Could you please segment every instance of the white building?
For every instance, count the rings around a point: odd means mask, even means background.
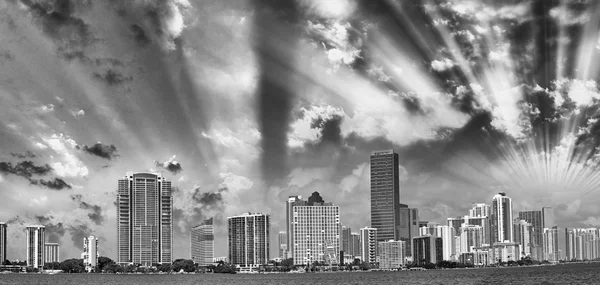
[[[361,234],[361,261],[369,263],[373,263],[377,262],[377,229],[373,228],[366,227],[361,229],[360,228]]]
[[[322,262],[326,264],[338,264],[341,247],[341,231],[339,208],[331,203],[325,203],[318,192],[314,192],[308,201],[297,201],[293,206],[292,213],[293,221],[293,260],[295,265],[303,265],[312,264],[315,262]]]
[[[27,266],[39,269],[43,269],[44,264],[45,260],[45,227],[41,225],[31,225],[26,228],[26,262]]]
[[[45,254],[45,263],[58,262],[60,262],[59,251],[59,244],[57,243],[45,243],[44,248]]]
[[[443,248],[443,260],[449,261],[452,260],[452,256],[455,251],[454,243],[455,229],[449,226],[445,225],[440,225],[437,230],[438,236],[442,238]]]
[[[401,267],[405,264],[406,250],[406,241],[397,241],[391,240],[386,242],[378,242],[379,266],[380,269],[397,269]]]
[[[514,236],[515,242],[521,244],[521,257],[532,256],[533,238],[533,231],[532,233],[533,228],[532,224],[526,221],[527,220],[522,220],[517,218],[514,222]]]
[[[227,218],[228,222],[228,248],[229,252],[228,259],[231,264],[237,265],[243,267],[256,267],[268,263],[270,256],[270,216],[262,213],[245,213],[240,215]]]
[[[211,265],[214,255],[214,235],[213,218],[209,218],[199,225],[196,226],[191,229],[191,257],[193,261],[201,266],[207,266]]]
[[[512,199],[502,192],[493,196],[492,213],[492,228],[493,238],[492,243],[507,243],[513,242],[513,218]]]
[[[91,272],[95,270],[98,264],[98,240],[95,236],[91,236],[83,238],[83,250],[82,257],[85,268],[87,272]]]
[[[550,228],[544,228],[543,233],[543,259],[551,262],[555,262],[559,260],[560,256],[558,244],[558,229],[556,228],[548,229]]]

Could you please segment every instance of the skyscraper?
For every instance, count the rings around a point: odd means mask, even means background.
[[[60,252],[59,245],[58,243],[45,243],[44,246],[44,254],[45,258],[44,259],[45,263],[60,262],[59,253]]]
[[[419,236],[419,230],[418,226],[419,220],[419,214],[418,209],[414,208],[410,208],[404,204],[399,204],[399,221],[398,225],[399,235],[398,239],[406,242],[405,245],[406,249],[405,253],[408,257],[412,255],[412,238]]]
[[[377,229],[373,228],[366,227],[360,229],[361,233],[361,261],[369,263],[375,263],[377,255]]]
[[[287,246],[288,254],[287,258],[292,258],[294,242],[293,241],[294,234],[293,229],[293,224],[294,220],[293,215],[293,206],[299,201],[301,201],[302,197],[300,196],[289,196],[288,200],[286,202],[286,215],[287,237]]]
[[[400,217],[399,176],[399,162],[398,155],[391,150],[377,151],[371,153],[370,162],[371,204],[371,227],[377,229],[377,235],[378,241],[398,240],[399,236],[398,226]]]
[[[489,217],[491,214],[491,209],[490,205],[483,203],[474,203],[472,208],[469,212],[469,217]]]
[[[351,236],[351,253],[350,253],[355,259],[358,255],[359,259],[361,254],[360,247],[360,234],[358,233],[352,233]]]
[[[438,236],[442,238],[442,242],[443,246],[442,245],[443,253],[443,260],[447,260],[448,261],[452,259],[452,255],[454,254],[456,249],[455,250],[454,235],[455,229],[449,226],[445,225],[440,225],[437,230]]]
[[[493,197],[492,214],[492,228],[494,233],[492,243],[513,242],[513,226],[512,201],[503,191]]]
[[[7,260],[7,253],[6,255],[7,247],[7,224],[3,222],[0,222],[0,264],[3,262]]]
[[[288,237],[287,236],[287,232],[283,231],[280,231],[278,234],[279,253],[279,257],[283,259],[287,259],[288,257],[287,258],[288,253],[287,244]]]
[[[519,218],[515,219],[513,224],[514,230],[514,242],[521,244],[521,256],[524,257],[531,256],[532,252],[532,246],[533,234],[532,229],[533,229],[532,225],[525,220],[520,220]]]
[[[519,212],[519,219],[524,220],[531,224],[531,238],[532,236],[531,245],[531,253],[532,259],[541,261],[543,258],[543,241],[542,237],[543,233],[543,224],[542,211],[530,210],[532,211],[523,211]]]
[[[342,226],[341,235],[341,249],[344,253],[345,254],[353,254],[351,250],[351,228],[346,226]]]
[[[434,264],[443,259],[443,243],[442,238],[437,237],[433,236],[421,236],[413,239],[413,261],[420,265],[427,263],[434,263]]]
[[[293,207],[293,244],[292,251],[294,264],[298,265],[311,264],[316,261],[328,264],[337,264],[339,260],[338,256],[341,248],[340,241],[340,226],[339,207],[329,203],[325,203],[318,192],[314,192],[307,201],[297,201]]]
[[[207,219],[200,224],[196,226],[191,229],[191,257],[193,261],[201,266],[206,266],[211,265],[213,260],[214,254],[214,236],[213,217]]]
[[[43,269],[44,264],[45,260],[45,227],[41,225],[32,225],[26,227],[26,262],[27,266],[39,269]]]
[[[172,263],[172,242],[173,238],[172,227],[172,208],[173,204],[171,182],[166,180],[160,173],[129,173],[118,181],[117,206],[117,262],[121,264],[135,263],[150,266],[155,263]]]
[[[98,238],[93,236],[83,237],[83,250],[82,257],[85,268],[87,272],[91,272],[95,270],[98,264]]]
[[[558,229],[555,227],[551,229],[547,228],[544,228],[543,237],[543,252],[544,260],[547,260],[551,262],[560,260],[559,259],[558,236]]]
[[[240,215],[227,218],[228,222],[228,247],[229,249],[228,258],[231,264],[246,267],[257,267],[268,262],[270,255],[270,219],[269,215],[258,213],[245,213]]]

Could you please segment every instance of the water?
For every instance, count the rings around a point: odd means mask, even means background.
[[[249,285],[292,284],[454,284],[600,284],[600,264],[571,264],[556,266],[476,269],[440,270],[404,272],[375,272],[292,274],[207,274],[185,275],[120,275],[98,274],[65,274],[49,275],[27,274],[10,274],[0,275],[0,284],[46,284],[55,285],[64,284],[68,285],[101,284],[111,285],[116,284],[146,285],[161,284],[182,284],[186,285],[197,284]]]

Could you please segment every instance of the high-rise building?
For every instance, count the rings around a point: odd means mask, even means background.
[[[531,235],[532,239],[531,244],[531,255],[532,259],[541,261],[543,258],[543,241],[542,237],[543,233],[543,222],[542,211],[536,210],[531,210],[529,211],[523,211],[519,212],[518,219],[527,221],[531,226]]]
[[[7,224],[3,222],[0,222],[0,264],[5,261],[7,260]]]
[[[117,208],[117,262],[121,264],[135,263],[147,266],[157,263],[172,263],[172,257],[173,224],[172,211],[173,204],[171,182],[166,180],[160,173],[129,173],[118,181]]]
[[[228,244],[229,252],[228,259],[231,264],[246,267],[256,267],[268,263],[270,255],[269,245],[270,237],[270,216],[262,213],[245,213],[240,215],[227,218],[228,222]]]
[[[550,229],[556,226],[554,218],[554,212],[552,207],[542,207],[541,213],[542,217],[542,227],[544,228],[548,228]]]
[[[457,250],[457,253],[469,253],[473,251],[473,248],[477,248],[482,247],[484,239],[484,232],[483,227],[477,225],[473,225],[463,224],[460,230],[460,250]]]
[[[378,241],[398,240],[399,235],[398,222],[400,218],[399,177],[399,162],[398,155],[391,150],[377,151],[371,153],[370,162],[371,203],[371,227],[377,229],[377,235]]]
[[[514,237],[514,242],[520,244],[521,253],[521,257],[527,257],[527,256],[531,257],[532,253],[533,238],[532,225],[525,220],[521,220],[517,218],[515,219],[513,224],[514,230],[513,229]]]
[[[491,209],[490,205],[483,203],[474,203],[472,208],[469,212],[469,217],[473,218],[478,217],[487,217],[491,216]]]
[[[566,260],[578,260],[582,261],[593,260],[600,258],[600,233],[598,229],[594,228],[589,228],[585,229],[581,228],[577,228],[570,231],[566,230]]]
[[[287,237],[287,246],[288,254],[287,258],[292,258],[294,245],[293,236],[294,238],[293,225],[294,227],[293,207],[296,203],[301,201],[302,196],[290,196],[286,202],[286,215]]]
[[[438,236],[442,238],[443,250],[443,255],[442,253],[443,260],[447,260],[448,261],[452,260],[452,256],[455,252],[455,248],[454,239],[455,234],[454,233],[455,229],[449,226],[445,225],[440,225],[437,230]]]
[[[429,222],[425,225],[423,226],[419,229],[419,236],[429,235],[441,237],[440,236],[438,233],[438,231],[439,223]]]
[[[361,261],[369,263],[373,263],[377,262],[377,240],[378,230],[374,228],[365,227],[360,229],[361,233]]]
[[[200,224],[196,226],[191,229],[191,257],[193,261],[201,266],[207,266],[211,265],[214,255],[214,236],[213,217],[207,219]]]
[[[85,268],[87,272],[91,272],[95,270],[98,264],[98,240],[95,236],[83,237],[83,250],[82,257]]]
[[[340,252],[340,224],[339,207],[329,203],[325,203],[318,192],[314,192],[307,201],[300,200],[295,202],[293,208],[293,256],[294,265],[303,265],[312,264],[315,262],[323,262],[327,264],[338,264],[339,258],[337,258]]]
[[[492,243],[500,242],[513,242],[513,226],[512,199],[502,192],[493,196],[492,213],[492,220],[493,238]]]
[[[59,245],[58,243],[45,243],[44,246],[44,259],[45,263],[60,262],[59,254],[60,250]]]
[[[341,235],[341,249],[344,253],[345,254],[349,254],[354,255],[351,251],[351,228],[346,226],[342,226]]]
[[[397,269],[401,267],[405,264],[405,255],[406,248],[405,246],[406,242],[402,241],[397,241],[391,240],[386,242],[378,242],[379,266],[380,269]]]
[[[558,235],[558,231],[557,227],[551,228],[553,229],[544,228],[543,237],[543,253],[544,259],[551,262],[560,260],[559,259]]]
[[[405,241],[406,250],[405,253],[408,257],[412,255],[412,238],[419,236],[419,216],[418,209],[414,208],[410,208],[404,204],[399,204],[399,209],[400,215],[398,228],[399,230],[399,240]]]
[[[417,262],[417,265],[422,265],[426,263],[436,263],[439,261],[443,260],[443,242],[441,238],[434,236],[422,236],[413,238],[413,262]]]
[[[279,257],[283,259],[284,260],[288,258],[288,251],[287,242],[288,238],[287,236],[287,232],[283,231],[280,231],[278,234],[279,253]]]
[[[41,225],[32,225],[26,227],[26,240],[27,244],[26,249],[26,262],[27,266],[39,269],[43,269],[44,264],[45,260],[45,227]]]
[[[361,254],[360,245],[360,234],[358,233],[352,233],[351,236],[351,254],[354,260],[358,255],[359,259]]]

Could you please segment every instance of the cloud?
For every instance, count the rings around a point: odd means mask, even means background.
[[[83,198],[81,194],[72,194],[74,195],[70,195],[70,198],[77,203],[78,203],[79,208],[86,210],[90,210],[91,211],[87,214],[91,221],[93,221],[96,225],[100,225],[104,222],[104,218],[102,215],[102,208],[99,206],[90,204],[82,200],[82,198]]]
[[[15,153],[11,152],[11,156],[21,159],[29,158],[33,158],[37,157],[34,153],[28,150],[24,153]]]
[[[42,113],[46,113],[53,112],[54,110],[54,105],[52,104],[47,104],[38,108],[39,112]]]
[[[60,178],[55,178],[52,180],[47,180],[41,179],[37,180],[33,179],[30,179],[31,184],[38,185],[40,185],[48,188],[54,190],[70,189],[73,187]]]
[[[11,162],[0,162],[0,172],[8,174],[12,174],[26,178],[30,178],[34,175],[45,175],[51,172],[52,168],[48,164],[41,166],[37,166],[31,161],[22,161],[13,166]]]
[[[448,70],[455,66],[455,64],[452,60],[445,58],[441,60],[435,60],[431,62],[431,66],[433,70],[441,72],[442,71]]]
[[[112,145],[101,144],[103,143],[99,142],[89,147],[86,145],[80,146],[76,146],[77,149],[80,149],[87,153],[91,155],[93,155],[110,160],[119,156],[119,155],[115,146],[111,144]]]
[[[104,72],[105,73],[98,72],[94,72],[92,77],[107,84],[110,86],[115,86],[120,85],[126,82],[134,80],[132,76],[125,76],[121,73],[118,71],[114,69],[109,69]]]
[[[157,167],[165,169],[170,172],[174,174],[176,174],[183,170],[180,163],[175,160],[176,156],[177,155],[173,155],[170,159],[164,162],[160,162],[155,160],[155,164]]]
[[[309,12],[319,16],[323,18],[332,19],[343,19],[347,18],[352,15],[355,11],[357,7],[356,1],[352,0],[332,0],[328,1],[312,0],[297,0],[302,8],[305,8]]]
[[[77,111],[75,110],[71,110],[70,112],[72,116],[76,117],[83,116],[85,115],[85,111],[81,109]]]
[[[41,136],[42,141],[56,153],[57,153],[62,160],[51,163],[51,165],[57,175],[63,177],[84,177],[88,175],[89,171],[85,164],[80,160],[77,157],[72,150],[76,150],[77,146],[77,142],[69,137],[62,134],[54,134],[50,136]]]

